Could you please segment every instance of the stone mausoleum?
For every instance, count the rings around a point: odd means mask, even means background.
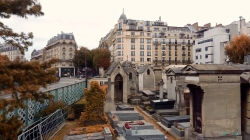
[[[190,122],[189,139],[212,139],[235,140],[241,140],[241,106],[240,83],[240,74],[242,73],[242,69],[239,68],[232,65],[216,64],[192,64],[188,65],[182,69],[183,74],[186,74],[185,81],[190,91]]]

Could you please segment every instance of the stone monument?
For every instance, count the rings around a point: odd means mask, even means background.
[[[108,78],[108,95],[107,99],[104,104],[104,113],[109,113],[111,111],[115,111],[116,110],[116,106],[114,102],[111,97],[111,78]]]

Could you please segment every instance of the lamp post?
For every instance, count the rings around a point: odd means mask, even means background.
[[[238,17],[240,18],[240,35],[241,33],[241,22],[243,17],[242,16]]]

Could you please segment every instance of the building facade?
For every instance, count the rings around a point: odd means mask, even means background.
[[[111,57],[112,62],[122,61],[130,61],[134,64],[150,64],[163,65],[163,66],[171,64],[188,64],[192,62],[192,50],[194,37],[194,33],[189,26],[183,27],[178,27],[170,26],[165,22],[161,21],[161,17],[156,21],[151,21],[137,20],[127,19],[126,15],[123,13],[120,17],[117,24],[115,24],[114,28],[104,37],[100,41],[99,48],[106,47],[111,51],[112,59]]]
[[[196,31],[197,39],[195,40],[195,44],[193,48],[193,60],[195,64],[222,64],[228,61],[226,56],[225,53],[225,48],[226,44],[230,42],[238,33],[237,32],[237,24],[230,24],[224,27],[220,25],[215,27],[211,29],[204,29],[197,32]]]
[[[35,61],[36,59],[36,61],[43,62],[44,60],[45,54],[45,50],[43,49],[38,50],[34,49],[31,54],[31,61]]]
[[[21,52],[18,47],[15,47],[10,44],[3,44],[1,45],[0,43],[0,54],[2,55],[6,55],[9,59],[9,60],[13,61],[14,60],[18,57],[19,57],[21,61],[25,61],[25,59],[24,54],[21,54]]]
[[[73,33],[67,33],[61,32],[61,34],[59,34],[56,36],[55,36],[49,40],[45,48],[45,61],[51,60],[53,58],[59,59],[59,61],[55,63],[52,67],[57,67],[59,76],[63,77],[68,76],[74,76],[75,74],[75,68],[73,64],[72,60],[75,54],[76,49],[77,51],[77,46]]]

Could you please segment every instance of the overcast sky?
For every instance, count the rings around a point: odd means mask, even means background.
[[[100,38],[104,36],[112,29],[122,13],[123,8],[128,19],[148,20],[153,21],[158,20],[160,15],[162,21],[166,22],[171,26],[183,26],[188,23],[192,24],[198,22],[200,26],[210,22],[213,26],[217,23],[221,23],[224,25],[230,24],[234,21],[239,20],[239,16],[243,16],[248,22],[250,19],[250,0],[210,0],[206,1],[202,0],[39,0],[42,6],[42,10],[45,14],[44,16],[35,18],[36,17],[28,17],[28,20],[13,16],[9,19],[6,20],[0,19],[3,22],[15,31],[19,32],[23,31],[26,32],[33,32],[34,34],[33,45],[25,55],[26,59],[30,60],[32,49],[41,49],[45,47],[48,40],[62,31],[68,33],[73,32],[78,46],[84,46],[90,49],[98,47]]]

